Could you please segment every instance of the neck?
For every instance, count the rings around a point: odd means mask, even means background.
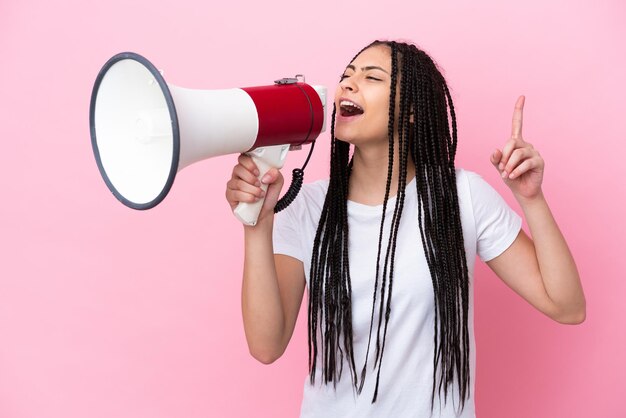
[[[350,177],[348,199],[355,202],[370,205],[377,205],[382,204],[384,200],[389,166],[389,145],[385,141],[377,144],[370,144],[366,147],[355,147],[354,151],[352,172]],[[399,162],[398,142],[395,140],[394,155],[394,160],[392,170],[392,176],[389,194],[389,198],[397,195],[399,174],[400,169]],[[415,167],[410,155],[407,159],[407,167],[406,182],[407,184],[415,177]]]

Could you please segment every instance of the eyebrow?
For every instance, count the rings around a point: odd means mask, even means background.
[[[362,71],[372,70],[375,69],[380,70],[388,74],[389,74],[386,70],[381,67],[377,66],[366,66],[361,68]],[[354,71],[356,70],[355,66],[350,64],[346,68],[352,69]]]

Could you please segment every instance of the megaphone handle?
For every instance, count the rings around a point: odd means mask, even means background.
[[[257,148],[245,154],[251,156],[259,171],[258,181],[273,167],[279,169],[283,167],[290,145],[286,144],[283,145],[276,145]],[[265,197],[262,197],[260,200],[254,203],[240,202],[234,211],[235,216],[243,223],[250,226],[256,225]],[[261,188],[267,192],[268,185],[261,183]]]

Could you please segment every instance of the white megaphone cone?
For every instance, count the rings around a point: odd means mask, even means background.
[[[282,168],[288,149],[298,149],[303,144],[312,143],[325,128],[326,87],[310,86],[298,78],[277,80],[274,85],[220,90],[194,90],[166,84],[160,72],[146,59],[138,54],[127,52],[113,56],[103,67],[98,75],[92,93],[90,109],[90,125],[93,150],[103,179],[116,198],[129,207],[136,209],[149,209],[160,203],[170,190],[177,172],[194,162],[217,156],[235,153],[249,153],[260,171],[259,180],[271,167]],[[240,203],[233,213],[246,225],[255,225],[264,199],[254,203]]]

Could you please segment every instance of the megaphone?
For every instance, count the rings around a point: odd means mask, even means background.
[[[107,186],[117,199],[130,208],[141,210],[153,208],[163,200],[170,190],[178,171],[200,160],[233,153],[248,153],[260,170],[259,179],[272,167],[282,168],[289,149],[300,149],[303,144],[313,143],[320,133],[325,130],[326,110],[326,87],[306,84],[302,76],[277,80],[273,85],[217,90],[195,90],[167,84],[159,70],[145,58],[136,53],[124,52],[111,57],[101,69],[94,84],[90,105],[90,128],[93,151],[101,174]],[[241,202],[234,211],[237,218],[246,225],[255,225],[264,199],[254,203]]]

